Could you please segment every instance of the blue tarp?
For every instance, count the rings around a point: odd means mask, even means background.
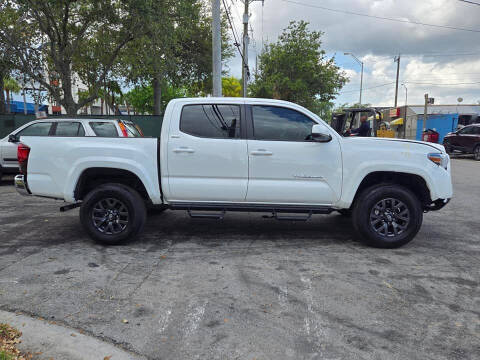
[[[11,105],[10,112],[13,113],[19,113],[24,114],[24,105],[23,101],[11,101]],[[27,101],[26,105],[27,109],[27,114],[35,114],[34,107],[34,103],[28,103]],[[48,106],[46,105],[40,105],[39,107],[39,111],[43,111],[48,112]],[[6,106],[8,106],[7,103]]]
[[[422,140],[422,135],[424,128],[433,129],[439,133],[439,143],[442,144],[445,135],[450,132],[456,131],[458,123],[458,114],[437,114],[433,115],[428,115],[427,119],[426,126],[423,123],[423,115],[419,115],[417,122],[417,127],[416,140]]]

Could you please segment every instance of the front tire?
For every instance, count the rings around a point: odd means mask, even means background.
[[[353,211],[353,224],[356,230],[359,234],[364,242],[371,246],[381,248],[396,248],[404,245],[411,241],[416,235],[420,229],[423,219],[423,212],[421,204],[417,197],[408,189],[402,186],[394,184],[384,184],[371,187],[363,191],[355,203]]]
[[[83,226],[86,231],[92,239],[105,245],[116,245],[124,243],[133,238],[141,232],[144,226],[146,219],[146,208],[145,203],[139,194],[133,189],[122,184],[108,183],[99,186],[91,191],[84,197],[80,211],[80,219]]]

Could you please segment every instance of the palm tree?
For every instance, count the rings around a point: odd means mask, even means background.
[[[11,113],[11,98],[10,94],[19,93],[21,89],[21,88],[17,81],[13,78],[9,76],[8,76],[4,78],[4,89],[6,93],[7,111],[7,113]]]

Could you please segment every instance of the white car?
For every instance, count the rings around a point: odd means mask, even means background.
[[[398,247],[411,241],[420,229],[424,212],[441,209],[453,195],[449,159],[442,145],[415,141],[383,138],[342,137],[315,114],[298,105],[279,100],[242,98],[184,98],[171,101],[166,108],[160,138],[60,138],[53,141],[39,137],[21,136],[18,152],[22,173],[14,179],[19,193],[61,199],[70,204],[60,208],[64,210],[80,206],[80,219],[86,232],[94,239],[105,244],[121,243],[139,234],[146,221],[146,206],[153,204],[166,209],[185,210],[193,217],[211,217],[222,219],[227,211],[267,212],[280,220],[307,220],[314,214],[327,214],[333,211],[351,212],[355,234],[373,246],[388,248]]]
[[[17,158],[17,145],[18,139],[22,136],[41,136],[74,137],[94,136],[111,137],[139,137],[143,136],[140,128],[131,121],[111,119],[60,119],[50,118],[52,119],[37,120],[27,123],[0,140],[0,181],[3,174],[14,173],[18,173],[19,169]]]

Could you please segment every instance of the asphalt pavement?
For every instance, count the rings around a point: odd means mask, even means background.
[[[80,226],[77,209],[64,213],[58,212],[61,202],[17,195],[9,179],[0,184],[0,309],[37,316],[78,330],[150,359],[480,359],[480,163],[470,159],[453,159],[454,198],[443,210],[425,214],[423,227],[413,242],[397,250],[372,249],[359,242],[349,219],[337,214],[315,216],[308,222],[281,222],[256,214],[228,213],[223,221],[191,219],[183,212],[166,212],[149,218],[145,231],[139,240],[123,246],[105,247],[91,241]]]

